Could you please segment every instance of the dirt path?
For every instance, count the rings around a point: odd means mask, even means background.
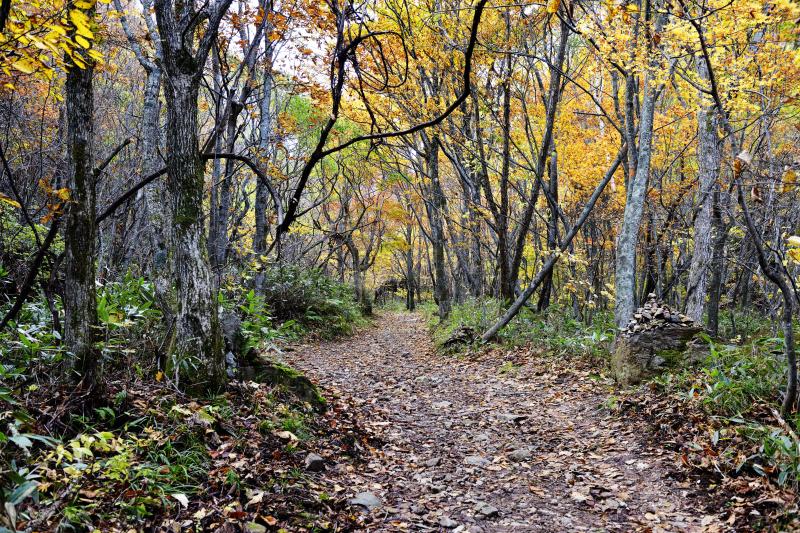
[[[510,353],[499,350],[470,360],[434,354],[423,320],[415,315],[386,313],[371,327],[351,339],[302,346],[285,357],[331,393],[351,398],[362,422],[385,443],[359,471],[341,464],[341,473],[352,485],[344,488],[349,494],[368,492],[380,499],[382,506],[371,513],[369,531],[449,530],[479,532],[522,531],[686,531],[717,530],[717,523],[704,513],[705,493],[697,487],[673,479],[675,454],[648,446],[641,427],[612,415],[604,406],[610,386],[586,370],[569,370],[569,363],[518,350]]]

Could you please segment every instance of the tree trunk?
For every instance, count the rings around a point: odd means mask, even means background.
[[[433,136],[427,143],[426,161],[430,190],[430,200],[426,203],[431,229],[431,236],[433,252],[433,262],[435,282],[435,294],[438,306],[440,319],[445,320],[449,315],[451,310],[450,293],[448,285],[445,252],[445,238],[443,217],[446,206],[446,200],[440,183],[438,158],[439,146],[439,140],[437,136]]]
[[[636,272],[636,255],[640,228],[649,181],[651,153],[653,134],[653,125],[656,101],[659,91],[654,85],[653,74],[648,70],[644,75],[643,100],[641,105],[638,144],[638,154],[635,173],[631,177],[627,191],[627,197],[617,245],[616,272],[616,295],[615,322],[618,327],[624,327],[630,319],[637,305],[635,292]]]
[[[500,206],[498,214],[497,227],[498,237],[497,260],[499,267],[500,298],[504,302],[511,302],[514,298],[514,291],[517,276],[510,270],[513,268],[509,250],[508,236],[509,224],[509,187],[510,171],[511,101],[511,87],[512,53],[507,53],[505,63],[505,79],[502,85],[503,89],[503,119],[502,161],[500,187]],[[506,24],[506,40],[510,35],[510,20],[509,13],[507,10],[505,14]]]
[[[715,183],[712,192],[712,212],[713,246],[711,262],[711,278],[709,284],[709,299],[707,309],[707,326],[711,335],[715,337],[719,336],[719,314],[721,298],[725,279],[725,248],[731,223],[724,220],[724,213],[728,208],[730,201],[730,194],[722,191],[719,183]]]
[[[86,387],[92,388],[99,384],[102,375],[101,362],[96,345],[98,323],[95,286],[96,232],[95,218],[96,202],[93,144],[93,83],[94,63],[88,56],[84,56],[85,68],[80,68],[67,57],[68,66],[65,85],[67,125],[68,185],[70,196],[66,209],[64,238],[65,244],[65,283],[63,300],[65,315],[64,343],[66,348],[72,355],[69,365],[75,382],[82,381]],[[95,13],[91,9],[87,14],[93,18]]]
[[[147,232],[152,248],[152,257],[149,270],[159,308],[162,312],[166,326],[171,328],[175,305],[171,277],[173,270],[169,254],[171,230],[169,207],[169,203],[164,201],[166,190],[163,180],[156,180],[144,189],[146,210],[148,223]],[[161,69],[149,71],[147,76],[143,110],[142,170],[144,175],[149,175],[159,170],[163,166],[158,151],[161,137],[160,122],[160,109],[159,96],[161,84]]]
[[[198,93],[204,67],[221,21],[233,0],[217,0],[212,4],[206,4],[205,28],[201,38],[196,39],[198,13],[193,2],[171,2],[167,0],[155,0],[155,12],[163,55],[165,81],[164,92],[167,110],[166,139],[167,188],[170,193],[177,294],[177,310],[173,340],[170,345],[168,367],[175,372],[176,381],[183,374],[189,391],[194,394],[216,392],[224,386],[226,380],[225,363],[218,314],[217,291],[212,281],[205,236],[203,211],[205,166],[198,142]]]
[[[708,268],[711,263],[714,247],[711,241],[712,198],[719,173],[721,160],[720,143],[717,133],[717,121],[713,106],[701,105],[698,114],[698,143],[697,150],[699,190],[698,204],[694,226],[694,245],[687,285],[686,306],[686,314],[696,321],[701,321],[704,313],[707,288]],[[708,74],[705,62],[702,58],[697,58],[697,71],[702,80],[708,80]]]
[[[405,230],[406,244],[407,248],[405,252],[406,284],[407,295],[406,296],[406,309],[413,312],[416,308],[414,296],[414,268],[413,245],[412,225],[407,225]]]
[[[265,52],[263,80],[263,95],[260,102],[259,131],[259,151],[262,164],[266,167],[270,162],[272,154],[272,125],[273,93],[274,83],[272,69],[272,47],[268,31],[265,37]],[[265,183],[259,179],[256,186],[254,213],[254,222],[253,253],[260,256],[266,252],[269,221],[268,216],[269,191]],[[255,291],[259,294],[263,294],[264,273],[258,272],[255,278]],[[341,250],[338,255],[341,257]]]
[[[172,367],[176,372],[184,371],[190,389],[198,391],[217,391],[225,382],[225,372],[222,341],[219,327],[217,308],[217,292],[212,282],[203,225],[204,163],[200,156],[197,123],[197,104],[199,80],[196,76],[173,73],[165,87],[167,110],[167,182],[172,201],[172,207],[178,301],[174,340],[170,354]]]
[[[232,195],[235,165],[233,159],[226,159],[223,178],[218,187],[218,198],[216,218],[216,232],[212,246],[213,259],[212,263],[213,267],[221,271],[226,261],[229,242],[229,222],[232,203]],[[238,102],[232,101],[227,118],[226,131],[226,153],[234,153],[236,140],[236,126],[239,114],[244,107]]]
[[[553,150],[549,163],[548,204],[550,208],[550,218],[548,222],[547,245],[551,253],[558,247],[558,188],[557,165],[557,152]],[[551,298],[553,279],[553,271],[551,270],[545,274],[542,284],[539,300],[537,304],[537,310],[541,312],[549,307]]]
[[[212,269],[217,270],[218,265],[216,251],[219,232],[219,205],[220,191],[223,178],[223,161],[216,157],[212,162],[212,168],[209,201],[208,237],[207,241],[208,251]],[[211,55],[212,67],[211,71],[213,82],[213,91],[218,97],[215,108],[214,124],[217,129],[225,117],[226,112],[225,108],[227,104],[223,98],[222,77],[220,69],[220,60],[215,46]],[[218,131],[214,141],[214,154],[222,153],[225,138],[222,131]]]

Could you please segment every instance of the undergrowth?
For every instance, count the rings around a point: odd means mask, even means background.
[[[766,323],[762,320],[751,337],[730,342],[713,341],[706,337],[710,354],[701,364],[654,378],[651,383],[660,392],[692,408],[702,411],[710,420],[707,443],[714,452],[713,458],[699,459],[714,463],[720,470],[735,473],[746,471],[772,479],[779,485],[800,489],[800,443],[794,430],[800,422],[800,415],[793,413],[785,419],[779,414],[786,380],[787,365],[783,355],[783,338],[772,336]],[[706,453],[701,438],[695,446],[698,452]]]
[[[229,502],[230,517],[252,515],[243,511],[241,504],[272,485],[291,486],[298,478],[270,470],[279,457],[293,458],[302,443],[316,437],[317,415],[309,405],[282,386],[231,383],[227,394],[192,402],[178,392],[160,370],[157,354],[164,352],[167,336],[151,283],[143,277],[128,275],[98,286],[99,348],[105,369],[106,403],[76,402],[72,391],[58,384],[65,354],[61,346],[58,322],[64,319],[59,298],[48,304],[43,297],[29,299],[13,323],[0,334],[0,489],[0,532],[54,527],[60,531],[110,530],[127,525],[149,528],[158,517],[183,513],[197,524],[206,520],[193,501],[211,498]],[[292,267],[269,267],[265,272],[265,296],[236,285],[220,290],[220,308],[235,312],[240,317],[247,350],[312,335],[326,337],[347,334],[363,320],[348,286],[328,279],[319,272]],[[272,458],[234,459],[246,453],[255,454],[271,449]],[[11,297],[0,305],[0,317],[10,307]],[[251,461],[263,466],[255,476]]]
[[[573,317],[570,310],[554,305],[542,314],[528,308],[523,308],[517,316],[504,328],[498,333],[498,340],[504,345],[513,346],[532,344],[553,355],[584,355],[601,358],[605,358],[614,336],[613,318],[609,313],[599,312],[595,314],[592,323],[588,324]],[[471,328],[478,336],[492,326],[505,310],[500,300],[489,298],[484,299],[473,299],[454,305],[451,313],[447,320],[440,322],[436,314],[437,310],[434,304],[423,304],[420,308],[430,324],[435,344],[440,347],[458,329],[464,327]]]
[[[325,338],[349,334],[364,320],[355,301],[352,287],[325,276],[321,271],[294,265],[280,265],[265,267],[262,272],[264,289],[263,304],[268,309],[275,324],[296,335],[312,332]]]

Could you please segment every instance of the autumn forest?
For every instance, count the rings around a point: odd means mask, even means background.
[[[800,325],[800,3],[785,0],[0,0],[0,531],[284,531],[790,531],[800,527],[800,412],[795,339]]]

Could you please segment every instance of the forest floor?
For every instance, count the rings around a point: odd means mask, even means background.
[[[529,348],[499,348],[461,357],[436,354],[423,318],[418,315],[386,312],[352,338],[296,346],[284,354],[285,360],[319,383],[325,394],[349,405],[358,424],[378,442],[359,464],[325,457],[330,467],[321,475],[336,478],[343,491],[365,505],[364,528],[371,531],[448,530],[479,532],[522,531],[724,531],[707,483],[682,471],[677,454],[656,443],[644,417],[621,415],[608,405],[614,401],[613,385],[585,361],[546,356]]]

